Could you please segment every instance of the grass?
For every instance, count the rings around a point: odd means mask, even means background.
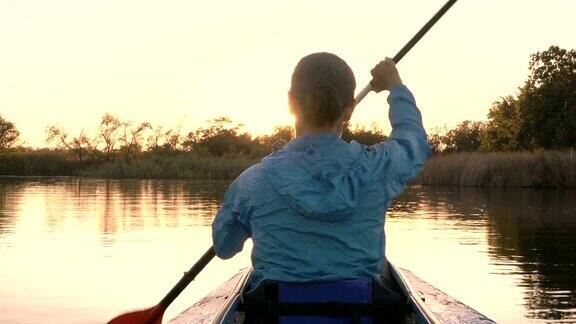
[[[243,171],[252,165],[260,161],[261,157],[253,157],[240,154],[217,156],[212,156],[206,153],[177,151],[168,153],[144,153],[138,159],[127,162],[118,159],[112,162],[97,161],[93,162],[79,161],[66,152],[58,150],[30,150],[26,151],[8,151],[0,152],[0,175],[17,176],[81,176],[103,178],[113,178],[180,179],[231,179],[236,177]]]
[[[192,153],[179,153],[167,156],[157,155],[148,155],[134,161],[127,163],[120,161],[98,165],[86,170],[80,172],[80,175],[93,177],[106,178],[137,178],[160,179],[233,179],[250,166],[260,161],[260,158],[248,157],[243,155],[223,156],[219,157]]]
[[[545,187],[572,188],[576,187],[576,150],[560,151],[543,150],[532,152],[463,153],[442,154],[432,157],[427,163],[425,167],[416,180],[417,184],[436,186],[468,186],[491,187]]]
[[[68,176],[77,175],[78,171],[88,166],[88,164],[71,159],[64,152],[48,150],[36,150],[34,151],[8,151],[0,152],[0,175],[29,176]]]
[[[80,162],[65,152],[56,150],[33,150],[0,152],[0,175],[37,176],[82,176],[104,178],[189,179],[233,179],[250,166],[260,161],[261,157],[238,154],[230,154],[218,157],[206,153],[177,151],[165,153],[143,153],[138,159],[128,162],[118,160],[114,162]],[[436,155],[429,160],[415,182],[422,185],[435,186],[521,187],[543,187],[576,188],[576,150],[560,151],[543,150],[532,152],[467,153],[456,153]]]

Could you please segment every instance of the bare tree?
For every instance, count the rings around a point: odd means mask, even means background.
[[[66,149],[70,149],[71,147],[67,140],[68,136],[67,132],[55,125],[54,125],[47,127],[46,132],[47,136],[46,141],[47,145],[55,142],[58,147]]]
[[[87,159],[93,160],[97,150],[95,141],[91,140],[84,132],[84,130],[81,131],[78,137],[74,137],[70,140],[68,133],[59,127],[54,125],[47,128],[46,132],[47,134],[46,143],[48,144],[56,142],[56,144],[59,148],[71,151],[75,154],[79,161],[83,161]]]
[[[177,150],[179,145],[180,145],[182,139],[181,130],[179,129],[175,131],[174,130],[170,130],[164,133],[165,141],[164,146],[166,146],[172,150]]]
[[[186,136],[182,138],[181,146],[184,150],[191,151],[193,150],[195,146],[198,141],[199,140],[197,135],[194,131],[190,131]]]
[[[124,162],[127,162],[137,157],[138,153],[142,150],[142,144],[144,132],[152,128],[151,124],[147,122],[142,123],[135,127],[130,127],[131,123],[127,122],[123,124],[124,128],[123,131],[123,135],[120,137],[121,147],[120,151],[122,152]]]
[[[20,134],[13,123],[5,119],[0,116],[0,149],[8,149],[12,147],[16,142]]]
[[[108,113],[106,113],[102,118],[100,125],[100,129],[98,137],[103,141],[104,147],[103,151],[108,161],[112,161],[116,145],[119,140],[118,136],[119,131],[123,124],[118,118]]]

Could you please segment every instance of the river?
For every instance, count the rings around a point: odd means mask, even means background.
[[[154,306],[180,277],[211,244],[211,223],[227,185],[228,181],[100,180],[72,178],[0,178],[0,323],[101,323],[126,310]],[[396,265],[408,269],[445,292],[501,323],[564,321],[576,323],[576,190],[536,189],[493,189],[450,187],[412,187],[391,205],[386,222],[387,254]],[[231,260],[214,260],[207,267],[166,312],[165,320],[173,317],[250,263],[248,242],[242,252]]]

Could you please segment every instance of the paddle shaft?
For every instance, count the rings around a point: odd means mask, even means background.
[[[195,278],[215,256],[215,251],[212,245],[202,256],[180,280],[168,293],[160,302],[158,305],[162,312],[162,313],[154,312],[148,317],[147,322],[153,323],[158,319],[153,317],[161,316],[164,310],[168,307],[189,284],[189,283],[195,279]]]
[[[166,309],[195,278],[215,256],[215,252],[212,245],[203,255],[169,292],[160,302],[157,306],[153,308],[146,318],[146,323],[156,323],[163,314]],[[393,58],[394,62],[398,63],[409,51],[453,5],[458,0],[449,0],[418,32]],[[373,90],[370,82],[355,98],[357,105],[371,90]]]
[[[436,23],[454,4],[458,0],[448,0],[443,6],[410,40],[393,58],[394,63],[398,63],[410,50],[432,27]],[[356,105],[371,91],[373,90],[371,82],[369,82],[360,92],[355,98]]]

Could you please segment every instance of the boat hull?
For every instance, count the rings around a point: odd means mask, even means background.
[[[390,263],[389,268],[393,279],[398,285],[412,308],[413,312],[409,319],[408,323],[495,323],[488,318],[430,285],[407,270],[399,269]],[[246,289],[251,269],[244,269],[210,294],[173,319],[170,323],[175,324],[193,323],[201,324],[242,323],[242,314],[236,311],[242,292]]]

